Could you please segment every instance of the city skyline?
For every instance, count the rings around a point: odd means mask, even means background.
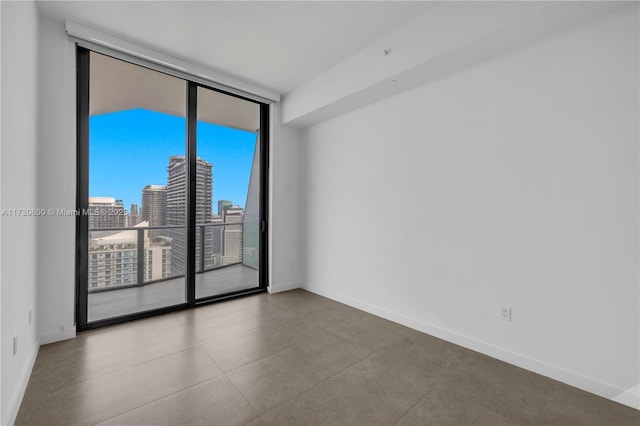
[[[167,185],[167,162],[170,157],[184,155],[186,122],[184,118],[159,112],[140,109],[133,109],[111,113],[92,116],[90,122],[90,197],[112,197],[121,201],[128,211],[132,203],[142,207],[142,194],[146,185]],[[229,200],[244,209],[256,138],[255,133],[198,121],[197,130],[198,137],[197,156],[212,164],[214,186],[212,202],[214,206],[221,200]]]
[[[187,236],[185,232],[187,187],[186,168],[186,156],[170,156],[167,165],[168,174],[166,186],[148,184],[143,190],[141,216],[142,222],[137,224],[137,228],[121,229],[133,218],[126,214],[122,202],[112,197],[89,197],[89,208],[96,213],[89,217],[89,254],[90,258],[88,284],[90,290],[98,290],[110,287],[131,285],[182,276],[186,273],[187,259]],[[201,255],[196,258],[196,271],[201,272],[226,265],[241,263],[243,258],[244,209],[233,205],[227,200],[219,200],[217,209],[223,212],[222,218],[214,218],[212,214],[212,165],[198,157],[196,164],[196,222],[198,226],[195,245]],[[144,241],[143,258],[138,251],[140,241]],[[132,204],[131,216],[138,213],[137,205]],[[167,228],[144,231],[149,227],[162,227],[166,224]],[[104,228],[118,228],[112,232]],[[220,223],[230,224],[221,228]]]

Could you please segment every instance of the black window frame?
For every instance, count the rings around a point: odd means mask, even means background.
[[[90,95],[89,91],[90,67],[90,52],[94,52],[184,80],[186,84],[187,96],[187,129],[186,142],[187,170],[189,187],[187,193],[187,262],[185,274],[185,283],[186,301],[180,304],[88,322],[88,267],[89,263],[88,240],[88,216],[80,214],[76,216],[76,249],[75,264],[76,270],[75,319],[77,331],[83,331],[177,311],[245,296],[266,292],[269,285],[268,281],[269,195],[269,168],[270,104],[191,80],[182,76],[175,75],[161,67],[148,66],[103,52],[98,49],[92,49],[76,44],[76,128],[77,166],[76,207],[80,212],[88,210],[89,190],[89,117]],[[260,183],[259,218],[260,226],[258,287],[209,296],[196,299],[196,246],[195,200],[196,184],[195,176],[197,127],[197,91],[199,87],[258,104],[260,109]]]

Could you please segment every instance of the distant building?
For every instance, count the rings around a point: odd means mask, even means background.
[[[212,249],[212,254],[205,253],[207,262],[206,268],[222,266],[223,253],[224,231],[223,221],[220,215],[213,215],[212,218],[211,225],[207,227],[206,239],[211,239]]]
[[[167,187],[159,185],[146,185],[142,191],[142,221],[147,221],[150,227],[166,226],[167,204]],[[150,231],[150,238],[158,238],[159,236],[164,235],[164,231],[158,230]]]
[[[120,286],[134,285],[138,283],[138,229],[122,231],[105,236],[89,239],[88,266],[88,285],[89,291]],[[145,282],[157,280],[171,277],[171,259],[172,251],[168,240],[160,241],[153,241],[145,237],[145,246],[143,266],[144,270],[143,276]],[[141,222],[136,228],[144,228],[148,227],[148,222]]]
[[[112,197],[89,197],[89,215],[88,219],[89,225],[89,229],[102,228],[109,228],[126,227],[126,212],[124,208],[122,200],[117,200]]]
[[[136,203],[132,203],[130,208],[129,213],[127,216],[127,222],[126,226],[129,227],[133,227],[139,223],[141,222],[140,216],[139,213],[138,206]]]
[[[223,245],[224,252],[223,257],[223,265],[227,265],[242,262],[242,239],[244,210],[238,206],[234,206],[226,209],[224,224],[225,222]],[[231,224],[238,224],[236,225],[229,225]]]
[[[142,221],[148,221],[150,226],[162,226],[166,225],[167,190],[167,186],[157,185],[146,185],[142,191]]]
[[[217,213],[224,222],[225,211],[232,207],[232,201],[226,200],[219,200],[218,203],[218,209]]]
[[[172,259],[173,275],[181,275],[185,273],[186,259],[186,213],[187,193],[186,180],[187,164],[184,156],[170,156],[167,168],[168,174],[166,192],[167,196],[166,221],[166,226],[182,226],[182,228],[168,229],[166,234],[172,239]],[[196,197],[195,201],[196,211],[196,226],[211,223],[212,217],[212,192],[213,188],[212,171],[212,164],[197,157],[196,164]],[[211,239],[205,238],[205,253],[213,253],[213,244]],[[200,230],[196,234],[196,252],[200,254]],[[200,256],[196,256],[196,270],[200,270]]]

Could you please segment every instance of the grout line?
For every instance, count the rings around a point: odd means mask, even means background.
[[[230,377],[228,377],[226,373],[223,373],[224,377],[227,379],[243,398],[254,410],[258,416],[250,421],[250,422],[261,416],[261,411],[256,408],[248,399],[245,395],[236,385]]]
[[[205,354],[220,371],[222,373],[220,374],[198,382],[186,387],[148,402],[136,407],[131,409],[102,420],[99,422],[94,424],[94,426],[113,418],[138,409],[150,404],[154,403],[158,401],[169,397],[206,382],[218,379],[225,376],[223,371],[204,349],[198,344],[186,350],[188,350],[197,347],[205,353]],[[153,359],[155,360],[164,358],[167,356],[164,356]],[[186,351],[179,351],[184,353]]]
[[[98,425],[114,418],[128,413],[139,409],[145,407],[154,403],[170,397],[187,390],[200,385],[207,382],[216,380],[222,377],[222,375],[217,375],[219,376],[212,377],[193,384],[164,396],[160,397],[131,409],[121,412],[113,416],[104,419],[92,424],[92,426]]]
[[[225,375],[225,373],[223,369],[217,364],[213,358],[202,346],[202,344],[198,343],[197,345],[205,354],[220,371],[221,373],[221,375]]]
[[[156,356],[145,360],[137,361],[133,361],[132,363],[106,370],[93,375],[89,375],[88,377],[81,377],[72,383],[67,384],[60,386],[63,388],[81,383],[83,383],[117,373],[128,368],[136,367],[142,365],[168,357],[183,352],[196,348],[198,345],[197,343],[180,349],[173,350],[160,356]],[[44,371],[50,371],[56,368],[48,368]]]
[[[419,404],[424,400],[425,400],[430,393],[438,386],[434,385],[421,397],[409,408],[398,417],[392,424],[392,426],[396,425],[406,414]]]
[[[266,319],[261,318],[257,318],[257,325],[239,331],[234,334],[225,335],[221,337],[219,336],[204,340],[197,339],[200,344],[209,344],[218,341],[223,341],[238,335],[246,334],[267,326],[272,326],[281,322],[292,319],[292,317],[282,316],[277,316],[277,315],[271,318],[267,317]],[[230,315],[236,315],[245,311],[253,312],[253,309],[243,309],[238,311],[234,311],[228,314],[220,315],[220,319]],[[216,325],[212,325],[209,327],[205,327],[205,329],[212,328],[220,328],[220,324]],[[213,319],[216,317],[210,317],[199,321],[208,321]],[[301,314],[290,311],[298,316]],[[193,324],[187,324],[187,326],[193,326]]]
[[[304,343],[304,338],[299,341],[287,346],[281,350],[272,354],[263,357],[223,373],[233,384],[240,393],[255,410],[259,413],[259,418],[263,414],[282,406],[288,402],[307,392],[326,381],[376,354],[376,351],[366,347],[352,343],[343,337],[335,334],[319,326],[312,326],[321,334],[332,335],[351,344],[371,351],[367,356],[352,363],[346,366],[342,369],[329,376],[323,380],[308,388],[303,390],[278,404],[263,411],[256,408],[244,395],[237,387],[231,378],[227,374],[256,363],[268,358],[276,356],[289,349],[294,346]]]
[[[105,327],[79,332],[75,339],[79,341],[83,338],[86,339],[91,335],[95,335],[99,336],[103,334],[117,333],[121,329],[141,327],[148,323],[160,322],[160,321],[169,319],[169,315],[174,315],[178,312],[172,312],[168,313],[137,320],[126,322]],[[168,320],[176,325],[160,328],[159,326],[158,330],[148,330],[152,333],[151,335],[157,334],[159,336],[161,335],[169,329],[173,329],[179,327],[183,327],[184,325],[175,320]],[[93,343],[92,347],[110,346],[114,344],[113,342],[109,342],[105,343]],[[140,338],[136,336],[130,336],[124,338],[118,339],[118,342],[132,340],[137,340]]]
[[[247,403],[251,407],[252,407],[257,415],[259,412],[257,409],[247,398],[236,385],[221,367],[217,364],[213,358],[202,346],[199,342],[198,345],[201,349],[220,371],[221,371],[221,375],[216,377],[224,377],[228,382],[232,384],[232,385],[240,395]],[[252,422],[255,418],[251,420]]]
[[[354,363],[347,366],[343,369],[329,376],[323,380],[312,386],[308,388],[303,390],[278,404],[277,404],[270,408],[265,411],[264,414],[268,413],[274,410],[283,406],[304,394],[311,391],[318,386],[326,382],[332,378],[340,374],[358,364],[372,357],[375,353],[375,352],[368,355],[364,358],[354,362]]]
[[[336,334],[329,330],[325,330],[321,328],[321,330],[351,344],[371,351],[367,356],[348,365],[344,368],[338,371],[312,386],[304,390],[284,401],[272,407],[265,411],[265,414],[283,406],[287,403],[301,396],[302,395],[311,391],[315,388],[328,381],[334,377],[359,364],[379,354],[384,349],[390,345],[385,345],[383,348],[376,350],[350,341],[344,337]],[[435,388],[435,385],[425,393],[416,403],[420,402],[425,396]],[[401,417],[404,416],[405,412]]]
[[[229,370],[224,372],[225,374],[230,373],[259,362],[271,357],[279,355],[283,352],[295,346],[305,343],[304,341],[305,339],[316,338],[324,334],[329,334],[325,331],[320,329],[319,328],[320,334],[317,336],[304,337],[299,340],[287,345],[276,352],[269,354]]]

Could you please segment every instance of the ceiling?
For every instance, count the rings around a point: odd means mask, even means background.
[[[121,2],[85,1],[42,1],[37,4],[40,15],[73,21],[207,68],[240,78],[281,94],[286,94],[385,35],[436,6],[436,2],[364,1],[299,1],[295,2],[152,1]]]
[[[90,115],[102,114],[138,108],[162,112],[176,116],[186,117],[186,84],[184,80],[97,53],[90,52]],[[258,104],[204,88],[199,88],[197,96],[197,120],[221,125],[228,127],[254,132],[260,127],[260,109]]]

